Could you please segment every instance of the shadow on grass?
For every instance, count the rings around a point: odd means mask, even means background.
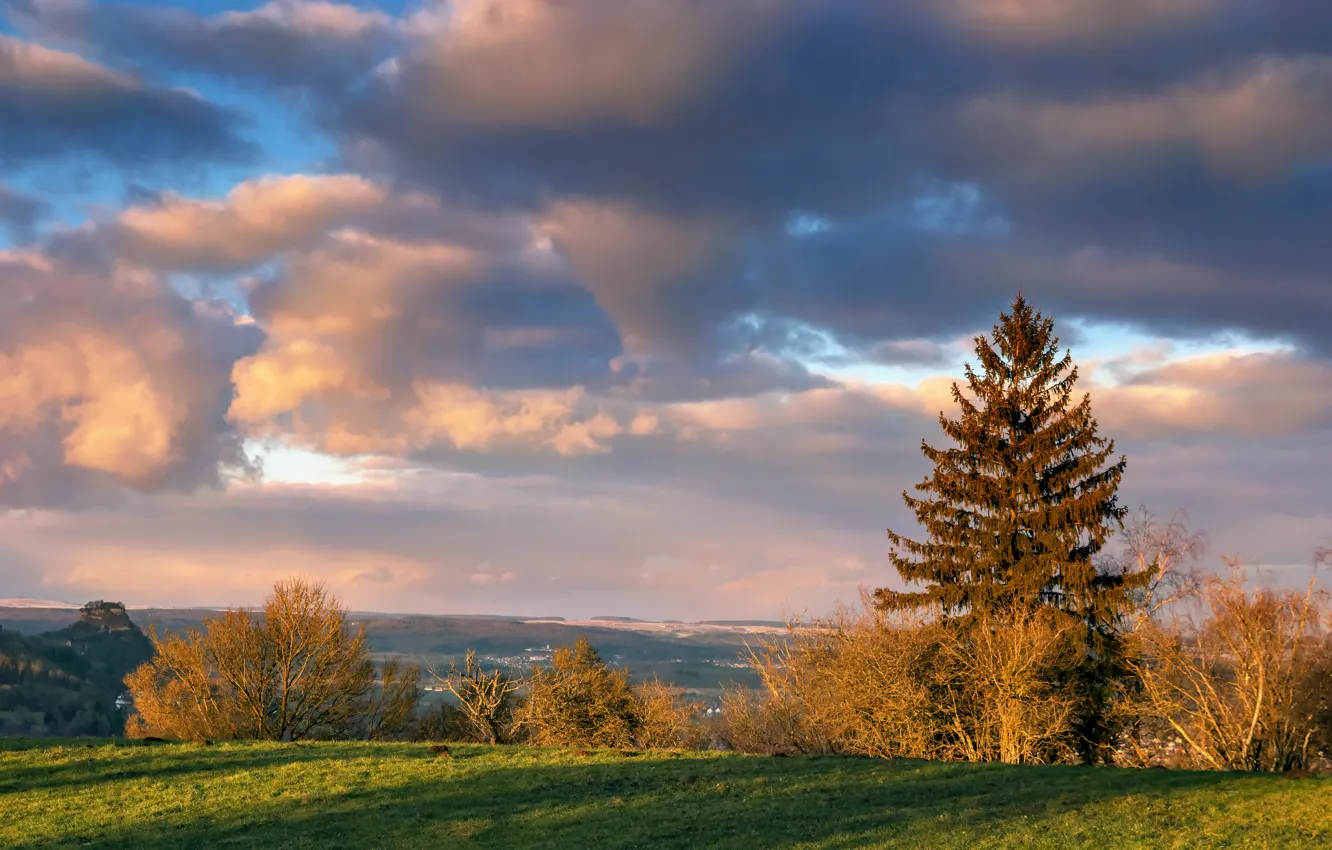
[[[414,755],[430,756],[424,747],[400,747],[390,752],[409,759],[395,772],[392,761],[354,790],[275,799],[231,809],[209,807],[156,823],[139,823],[93,834],[67,834],[61,839],[72,845],[98,848],[225,847],[588,847],[790,847],[804,843],[851,848],[874,842],[914,844],[929,837],[998,827],[1028,818],[1036,821],[1109,798],[1163,796],[1237,782],[1226,774],[1066,767],[1041,768],[835,758],[770,759],[732,756],[681,755],[620,761],[578,760],[566,755],[527,751],[531,758],[506,758],[504,749],[455,748],[458,757],[421,765]],[[345,762],[349,756],[375,754],[374,748],[334,746],[304,749],[232,747],[204,757],[197,751],[181,751],[179,760],[154,758],[155,776],[180,771],[253,769],[304,759]],[[60,846],[32,842],[26,848]]]

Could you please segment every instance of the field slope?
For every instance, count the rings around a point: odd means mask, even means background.
[[[367,744],[114,746],[103,742],[0,741],[0,847],[174,848],[287,847],[429,848],[966,847],[1332,847],[1332,780],[1227,774],[1061,767],[1041,768],[824,758],[769,758],[716,754],[580,752],[453,745],[451,758],[436,757],[426,745]]]

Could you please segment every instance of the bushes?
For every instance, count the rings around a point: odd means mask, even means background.
[[[1197,628],[1185,622],[1145,624],[1137,633],[1139,657],[1133,668],[1139,687],[1133,692],[1130,710],[1138,721],[1126,744],[1126,760],[1141,763],[1153,757],[1144,740],[1156,741],[1174,737],[1182,747],[1176,763],[1195,768],[1278,771],[1307,767],[1328,743],[1329,691],[1332,686],[1332,653],[1326,640],[1316,636],[1325,601],[1311,586],[1305,594],[1246,589],[1240,565],[1232,561],[1230,577],[1208,577],[1194,594],[1208,616]]]
[[[759,755],[827,754],[842,752],[829,737],[822,735],[818,724],[810,721],[800,706],[794,705],[789,692],[779,690],[750,691],[737,685],[726,689],[721,700],[721,715],[712,725],[712,736],[716,743],[726,749]]]
[[[757,752],[845,753],[872,756],[1039,763],[1069,759],[1076,744],[1071,722],[1077,699],[1061,686],[1075,662],[1070,622],[1049,611],[1049,616],[1023,615],[1004,620],[982,618],[969,625],[932,623],[910,615],[883,613],[866,604],[861,610],[843,608],[832,618],[790,632],[789,639],[764,642],[750,658],[762,677],[766,691],[760,696],[729,695],[723,706],[724,736],[732,748]]]
[[[389,662],[377,683],[361,634],[345,631],[342,611],[319,587],[279,584],[262,620],[234,610],[208,622],[206,630],[154,640],[158,655],[127,678],[137,708],[126,733],[172,738],[424,737],[592,748],[696,748],[711,744],[761,754],[834,754],[1015,763],[1056,763],[1096,757],[1125,764],[1247,770],[1286,770],[1311,766],[1332,754],[1332,641],[1321,631],[1327,608],[1323,595],[1247,590],[1237,564],[1231,577],[1178,581],[1165,596],[1154,590],[1144,598],[1154,616],[1125,617],[1120,632],[1097,643],[1082,620],[1050,608],[1018,609],[944,621],[911,613],[879,611],[870,600],[753,647],[749,658],[763,685],[757,693],[735,687],[723,693],[721,716],[706,722],[682,690],[657,681],[631,687],[628,672],[608,666],[585,639],[557,651],[550,667],[534,669],[526,681],[480,666],[474,653],[440,678],[458,701],[416,718],[418,670]],[[1094,750],[1089,719],[1116,733],[1115,746]],[[1202,606],[1201,626],[1165,614],[1189,601]]]
[[[235,738],[292,741],[308,738],[381,737],[403,734],[414,719],[420,669],[388,663],[378,683],[362,629],[352,633],[345,628],[346,612],[322,587],[295,579],[279,582],[266,602],[262,619],[236,609],[205,621],[204,629],[163,637],[150,634],[157,654],[125,679],[136,709],[125,725],[127,736],[189,739]]]
[[[628,683],[628,671],[610,669],[585,638],[580,638],[574,646],[560,648],[555,653],[550,667],[536,669],[527,683],[526,699],[518,708],[514,719],[532,743],[549,746],[624,748],[632,746],[639,724],[638,704]]]
[[[1036,764],[1095,760],[1142,765],[1168,763],[1197,768],[1277,771],[1306,767],[1332,755],[1332,640],[1319,630],[1328,610],[1323,595],[1247,590],[1237,564],[1230,578],[1203,578],[1187,568],[1206,542],[1176,521],[1162,528],[1147,514],[1129,527],[1129,561],[1118,572],[1149,575],[1115,623],[1102,628],[1056,608],[1017,606],[946,620],[906,611],[885,612],[868,597],[804,628],[795,622],[784,637],[762,641],[748,657],[763,682],[758,693],[734,687],[724,693],[720,718],[701,724],[698,707],[659,681],[631,689],[626,672],[609,668],[585,640],[558,652],[550,669],[535,671],[514,714],[517,729],[536,743],[588,747],[696,747],[712,742],[740,751],[767,754],[835,754]],[[1196,628],[1170,614],[1188,604],[1200,605],[1206,618]]]
[[[437,676],[458,700],[458,705],[441,707],[438,717],[430,717],[428,729],[438,734],[459,734],[467,739],[492,743],[520,740],[547,746],[656,749],[700,747],[706,742],[696,719],[700,707],[684,698],[683,690],[655,681],[631,688],[626,670],[610,668],[586,639],[580,638],[574,646],[557,649],[548,668],[536,668],[526,681],[515,680],[499,671],[484,671],[469,651],[463,670],[453,667],[447,676]]]
[[[1311,649],[1300,688],[1301,697],[1297,705],[1299,716],[1306,719],[1312,732],[1310,748],[1326,757],[1332,757],[1332,636],[1325,636],[1322,641]],[[1327,616],[1327,628],[1332,631],[1332,612]]]
[[[632,742],[640,749],[699,749],[707,743],[707,736],[697,719],[701,709],[701,705],[685,698],[683,689],[670,686],[656,679],[634,688],[635,708],[637,720]]]

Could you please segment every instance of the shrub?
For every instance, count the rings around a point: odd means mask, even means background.
[[[134,711],[126,720],[125,735],[132,738],[154,737],[195,740],[238,737],[241,720],[235,700],[225,693],[210,663],[211,649],[204,634],[194,629],[184,634],[159,637],[154,627],[149,629],[149,636],[155,647],[155,656],[126,677],[125,681],[133,699]]]
[[[413,737],[417,740],[436,742],[453,741],[473,741],[466,719],[459,707],[451,703],[440,701],[432,704],[418,715]]]
[[[1199,627],[1179,620],[1165,624],[1149,624],[1138,631],[1139,657],[1133,668],[1141,684],[1136,713],[1145,720],[1130,748],[1141,753],[1143,728],[1156,738],[1175,735],[1184,748],[1179,763],[1190,767],[1243,770],[1285,770],[1308,766],[1326,732],[1328,669],[1326,644],[1315,637],[1324,600],[1311,583],[1305,594],[1245,589],[1245,576],[1238,563],[1232,560],[1230,577],[1207,577],[1195,594],[1208,617]]]
[[[405,740],[416,736],[419,719],[416,711],[421,695],[419,686],[421,671],[420,666],[404,664],[395,658],[385,661],[381,666],[378,686],[366,702],[360,714],[360,723],[363,734],[357,736],[372,740]]]
[[[637,719],[633,740],[636,746],[643,749],[699,749],[705,744],[705,734],[698,721],[701,706],[697,702],[686,699],[683,689],[670,686],[658,680],[651,680],[634,689]]]
[[[725,688],[721,701],[721,716],[715,723],[717,741],[726,748],[740,752],[766,755],[829,754],[838,752],[826,738],[817,735],[817,726],[809,722],[799,707],[793,705],[790,691],[765,689],[757,692],[738,686]]]
[[[942,704],[934,711],[945,721],[940,743],[946,753],[951,747],[958,758],[970,761],[999,761],[1009,764],[1049,763],[1074,760],[1079,742],[1073,726],[1081,695],[1076,683],[1079,661],[1072,637],[1075,627],[1071,619],[1049,609],[1035,612],[1020,611],[1006,618],[982,617],[966,629],[939,629],[941,643],[934,690]]]
[[[515,717],[518,726],[528,734],[532,743],[549,746],[621,748],[632,747],[639,724],[638,704],[629,685],[627,671],[611,669],[585,638],[580,638],[574,646],[560,648],[555,652],[550,668],[536,668],[528,680],[526,700],[518,707]]]
[[[1308,663],[1299,687],[1299,698],[1296,706],[1297,714],[1307,722],[1312,733],[1310,744],[1311,750],[1328,759],[1332,759],[1332,636],[1326,636],[1316,646],[1312,647],[1307,659]],[[1332,611],[1327,619],[1328,628],[1332,629]]]
[[[404,730],[415,711],[419,669],[387,666],[378,686],[362,628],[353,633],[346,629],[346,610],[319,585],[293,579],[279,582],[266,601],[262,619],[238,609],[204,621],[204,629],[163,637],[150,633],[157,654],[125,679],[136,709],[126,725],[126,735],[171,738],[239,738],[293,741],[308,738],[381,736]]]
[[[751,662],[762,678],[765,692],[752,698],[733,691],[723,705],[724,733],[731,747],[754,752],[849,753],[887,758],[902,757],[1027,763],[1068,760],[1074,752],[1072,721],[1075,698],[1065,684],[1078,661],[1072,649],[1073,620],[1053,611],[1015,614],[1007,618],[983,616],[966,623],[933,623],[913,613],[882,612],[866,601],[861,609],[842,608],[832,617],[801,628],[793,626],[786,640],[767,640],[751,653]]]
[[[628,671],[608,667],[586,639],[580,638],[573,647],[558,648],[549,668],[536,668],[526,682],[526,698],[516,704],[513,713],[515,730],[537,745],[582,747],[658,749],[686,749],[704,746],[707,737],[698,719],[702,706],[686,698],[683,690],[655,680],[633,687],[628,684]]]

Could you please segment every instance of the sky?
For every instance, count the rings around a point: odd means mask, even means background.
[[[1211,554],[1239,556],[1267,582],[1303,584],[1316,548],[1332,541],[1332,3],[1307,0],[489,0],[388,4],[0,0],[0,596],[165,606],[255,604],[281,576],[322,580],[354,610],[711,619],[820,614],[866,587],[897,586],[884,530],[917,531],[900,495],[929,473],[919,444],[941,441],[938,419],[975,343],[1019,290],[1057,325],[1104,433],[1129,458],[1120,501],[1209,532]]]

